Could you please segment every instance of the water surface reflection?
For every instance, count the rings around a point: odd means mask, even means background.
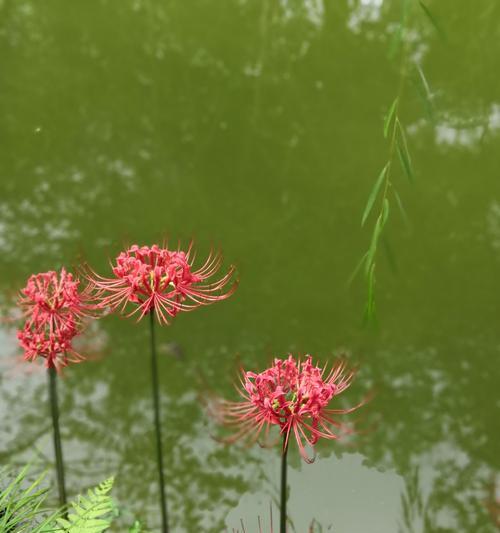
[[[180,318],[160,334],[163,397],[174,519],[178,531],[219,531],[267,517],[269,503],[276,495],[277,454],[267,450],[223,446],[213,441],[199,402],[202,375],[211,389],[229,397],[236,361],[258,370],[272,354],[309,351],[324,361],[346,346],[362,370],[348,400],[377,391],[366,415],[369,432],[347,446],[322,446],[317,463],[309,468],[292,455],[292,518],[300,532],[314,519],[326,527],[354,533],[368,523],[381,531],[494,531],[498,428],[498,321],[499,265],[498,108],[499,4],[480,0],[472,10],[451,1],[427,2],[446,32],[444,41],[415,4],[408,34],[411,59],[423,70],[428,86],[427,101],[414,89],[414,71],[403,93],[402,110],[417,176],[415,184],[397,181],[410,224],[406,225],[394,207],[386,233],[393,259],[378,258],[377,301],[381,324],[375,333],[360,326],[365,290],[362,281],[345,290],[345,283],[370,239],[358,221],[387,151],[380,124],[397,88],[399,66],[387,56],[401,16],[399,3],[363,0],[283,2],[231,0],[223,5],[208,1],[158,3],[145,0],[75,2],[70,11],[62,1],[0,1],[0,57],[3,66],[0,183],[0,290],[10,297],[31,273],[87,260],[100,272],[125,243],[195,237],[203,249],[216,241],[239,266],[242,283],[233,300]],[[116,495],[127,511],[122,524],[134,515],[145,518],[156,506],[146,329],[139,325],[109,317],[90,335],[92,360],[68,370],[62,384],[62,425],[72,494],[116,472]],[[37,454],[41,466],[51,459],[44,373],[15,363],[15,332],[5,325],[0,329],[1,401],[0,460],[20,463]]]

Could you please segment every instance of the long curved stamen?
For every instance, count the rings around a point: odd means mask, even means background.
[[[232,265],[228,272],[219,279],[209,282],[210,278],[221,268],[223,260],[221,253],[211,250],[202,266],[194,271],[192,265],[196,254],[191,241],[185,252],[180,249],[180,244],[176,251],[154,245],[150,247],[134,245],[119,255],[111,266],[115,277],[106,278],[96,273],[89,267],[85,267],[86,277],[93,289],[101,308],[108,307],[130,316],[136,315],[139,321],[152,310],[160,323],[166,324],[181,311],[189,311],[227,298],[236,290],[237,284],[234,280],[235,269]],[[126,309],[129,304],[134,305],[133,311],[127,313]]]
[[[285,446],[288,446],[290,435],[295,438],[302,458],[307,462],[314,461],[314,446],[319,438],[334,440],[339,438],[338,431],[346,427],[332,416],[350,413],[361,406],[363,402],[349,409],[332,409],[328,406],[333,399],[349,386],[354,376],[354,371],[348,370],[346,361],[339,361],[329,369],[312,365],[312,356],[306,356],[303,360],[290,356],[286,359],[275,359],[271,367],[258,374],[242,370],[239,381],[235,386],[241,398],[239,402],[219,401],[218,419],[231,427],[238,427],[236,438],[253,436],[256,440],[265,426],[267,436],[272,426],[278,427]],[[307,453],[306,446],[312,450],[312,456]]]
[[[24,327],[17,334],[20,346],[24,349],[26,360],[33,360],[40,356],[45,359],[47,367],[59,369],[71,362],[82,361],[83,357],[72,348],[72,339],[82,331],[82,318],[95,315],[95,306],[91,301],[91,295],[87,286],[81,291],[79,287],[80,281],[76,278],[63,267],[59,273],[52,271],[32,275],[28,280],[26,285],[21,291],[18,304],[23,310],[25,321]]]

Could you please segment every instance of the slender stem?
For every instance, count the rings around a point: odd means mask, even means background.
[[[287,461],[288,443],[285,434],[283,437],[282,461],[281,464],[281,493],[280,516],[280,533],[286,533],[287,511],[286,513],[287,495]]]
[[[59,424],[59,412],[57,390],[57,373],[55,367],[52,366],[48,368],[49,384],[50,406],[52,419],[54,448],[56,464],[57,481],[59,496],[59,502],[61,507],[65,507],[67,502],[66,497],[65,480],[63,456]]]
[[[162,521],[162,533],[168,533],[167,502],[166,498],[162,448],[162,440],[160,420],[160,403],[159,386],[157,356],[156,352],[154,311],[150,311],[151,353],[151,363],[153,391],[154,418],[156,439],[157,464],[160,493],[160,502]]]

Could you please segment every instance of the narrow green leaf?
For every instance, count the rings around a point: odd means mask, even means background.
[[[17,490],[22,481],[26,476],[27,472],[29,468],[29,465],[26,465],[19,473],[17,476],[0,495],[0,505],[5,506],[5,502],[12,492]]]
[[[434,105],[432,100],[432,96],[429,84],[420,66],[416,64],[415,68],[416,72],[415,76],[411,78],[411,80],[421,100],[426,113],[429,119],[432,123],[436,122]]]
[[[379,191],[383,183],[387,173],[389,163],[387,163],[382,170],[373,187],[369,197],[362,217],[361,226],[363,226],[367,219],[372,209]]]
[[[366,252],[362,257],[355,268],[348,280],[347,283],[347,287],[351,287],[350,286],[360,270],[368,254],[368,252]]]
[[[368,278],[371,268],[373,264],[377,248],[378,238],[380,234],[381,228],[381,213],[377,219],[374,228],[369,248],[367,254],[365,265],[365,276]]]
[[[408,179],[412,182],[413,180],[413,176],[412,171],[409,160],[407,159],[407,155],[404,151],[399,140],[398,139],[397,146],[397,150],[401,165]]]
[[[419,4],[425,14],[443,41],[446,41],[446,34],[444,30],[439,22],[426,5],[420,0],[419,0]]]
[[[384,134],[384,138],[387,138],[390,125],[398,104],[398,97],[396,97],[391,106],[388,112],[385,117],[384,122],[384,129],[383,127]]]
[[[405,152],[409,154],[406,136],[404,129],[399,118],[396,118],[396,122],[401,139],[404,146]]]
[[[397,204],[405,223],[408,225],[409,223],[409,219],[399,194],[398,193],[396,189],[392,188],[396,201]]]
[[[365,319],[368,323],[372,320],[375,315],[375,294],[374,290],[375,282],[375,263],[373,263],[369,271],[368,278],[368,288],[367,301],[365,309]]]
[[[414,176],[411,160],[405,135],[404,130],[398,118],[396,118],[396,123],[398,128],[399,134],[397,141],[397,149],[400,160],[403,168],[409,180],[413,182]]]
[[[431,93],[429,84],[420,65],[416,64],[416,69],[420,77],[423,86],[425,90],[425,93],[430,101],[431,98]]]
[[[383,206],[382,211],[382,221],[380,231],[382,230],[386,223],[389,215],[389,202],[387,198],[384,198]]]
[[[389,203],[387,198],[385,198],[383,203],[381,212],[378,217],[375,225],[369,249],[367,255],[365,265],[365,276],[369,276],[375,257],[377,249],[379,238],[386,223],[389,215]]]

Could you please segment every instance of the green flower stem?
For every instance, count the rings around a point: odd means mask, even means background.
[[[286,441],[286,434],[283,437],[282,461],[281,464],[281,492],[280,515],[280,533],[286,533],[287,512],[286,508],[287,502],[287,462],[288,444]]]
[[[167,503],[166,497],[164,473],[162,449],[162,440],[160,419],[160,397],[159,388],[158,367],[156,349],[154,312],[150,311],[151,353],[152,389],[153,395],[154,417],[156,440],[157,464],[160,493],[160,502],[162,521],[162,533],[168,533],[168,526]]]
[[[60,432],[59,423],[59,412],[57,390],[57,373],[55,367],[52,366],[48,368],[49,384],[50,407],[52,419],[54,448],[56,465],[57,480],[60,506],[65,508],[67,503],[66,495],[65,480],[64,466]]]

